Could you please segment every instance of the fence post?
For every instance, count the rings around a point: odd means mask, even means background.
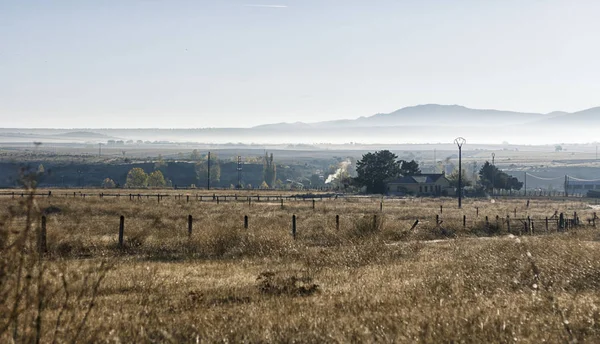
[[[192,233],[193,223],[193,219],[192,215],[188,215],[188,236],[191,237]]]
[[[157,202],[160,203],[160,194],[157,194]]]
[[[118,238],[119,242],[119,247],[122,248],[123,246],[124,227],[124,223],[125,219],[123,215],[120,216],[119,236]]]
[[[42,216],[41,221],[41,227],[38,240],[38,245],[39,253],[42,254],[47,252],[47,239],[46,232],[47,234],[46,227],[46,216]]]
[[[440,205],[440,214],[443,214],[443,205]]]
[[[384,211],[383,210],[383,201],[380,201],[380,212]]]
[[[373,229],[376,230],[377,230],[377,215],[373,215]]]
[[[440,225],[439,224],[439,215],[436,214],[436,226]]]
[[[313,198],[312,203],[312,208],[314,211],[315,207],[315,201]]]
[[[245,215],[244,218],[244,228],[247,229],[248,229],[249,225],[249,220],[247,215]]]
[[[545,219],[545,224],[546,232],[550,231],[549,230],[549,220],[547,216]]]
[[[292,234],[294,241],[296,238],[296,229],[297,231],[296,224],[296,215],[293,215],[292,218]]]
[[[564,217],[564,213],[560,213],[559,218],[559,227],[560,229],[564,229],[565,225]]]
[[[479,207],[476,207],[476,217],[480,216],[479,215]]]
[[[186,203],[189,203],[189,195],[186,195]]]
[[[279,201],[281,201],[281,209],[284,209],[284,202],[283,198]]]
[[[467,218],[466,215],[463,215],[463,228],[467,228],[466,227]]]
[[[339,215],[336,215],[336,230],[339,230],[340,224],[340,220]]]

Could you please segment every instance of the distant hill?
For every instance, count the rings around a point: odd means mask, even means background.
[[[554,116],[535,113],[526,113],[506,111],[481,109],[472,109],[457,105],[448,105],[428,104],[403,108],[387,114],[382,113],[367,117],[362,117],[352,120],[341,120],[312,123],[284,123],[261,126],[270,128],[287,129],[294,127],[298,129],[310,127],[329,127],[333,128],[346,127],[378,127],[401,126],[428,126],[461,127],[465,126],[474,127],[502,126],[528,124]]]
[[[73,132],[68,132],[64,133],[56,134],[53,136],[62,137],[68,137],[87,138],[93,139],[104,138],[108,138],[108,136],[103,134],[99,133],[84,131],[75,131]]]
[[[547,119],[542,122],[542,124],[559,125],[573,126],[574,125],[579,126],[600,125],[600,107],[597,107],[577,112],[571,113],[565,113],[559,116]]]

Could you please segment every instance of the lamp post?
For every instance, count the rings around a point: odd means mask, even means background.
[[[462,147],[466,142],[465,138],[459,137],[454,140],[455,145],[456,144],[457,144],[459,151],[459,170],[458,177],[459,175],[458,184],[458,208],[460,209],[462,206]]]

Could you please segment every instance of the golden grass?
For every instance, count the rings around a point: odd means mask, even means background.
[[[285,202],[283,210],[278,202],[201,202],[166,198],[159,204],[154,200],[50,197],[35,199],[39,212],[52,206],[61,210],[48,216],[48,252],[45,257],[49,288],[62,282],[58,277],[61,272],[70,274],[69,291],[87,290],[82,299],[67,308],[76,325],[86,312],[86,303],[93,298],[94,306],[77,341],[90,342],[517,342],[596,342],[600,340],[600,293],[600,254],[597,230],[583,221],[595,212],[587,204],[575,201],[532,200],[528,209],[524,200],[465,200],[460,211],[454,199],[385,200],[382,213],[377,199],[344,199],[317,201],[314,211],[310,201]],[[508,236],[505,223],[492,230],[485,225],[487,215],[493,228],[496,216],[513,218],[517,207],[517,218],[532,217],[536,223],[536,235]],[[556,210],[570,215],[575,211],[586,225],[557,234],[554,224],[547,233],[539,219],[552,216]],[[42,328],[42,341],[52,342],[64,292],[49,296]],[[82,282],[87,270],[92,280],[102,260],[111,265],[94,298]],[[3,209],[14,208],[14,214],[4,227],[17,231],[25,216],[18,199],[2,198]],[[119,249],[117,238],[120,214],[125,216],[125,246]],[[63,326],[57,341],[62,342],[73,338],[73,326]],[[297,215],[297,240],[291,237],[291,214]],[[187,237],[187,215],[194,215],[193,234]],[[249,230],[243,228],[243,215],[249,215]],[[11,339],[10,331],[1,335],[0,341]],[[335,216],[340,215],[340,229],[336,231]],[[467,214],[467,228],[462,227],[462,216]],[[437,214],[443,222],[439,227],[434,221]],[[421,223],[410,232],[416,218]]]

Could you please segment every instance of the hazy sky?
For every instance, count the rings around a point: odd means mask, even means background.
[[[203,0],[122,0],[58,1],[0,0],[0,127],[238,127],[277,122],[312,121],[359,117],[419,104],[436,103],[532,112],[575,111],[600,105],[600,1],[590,0],[405,1],[399,0],[275,0],[271,1]]]

